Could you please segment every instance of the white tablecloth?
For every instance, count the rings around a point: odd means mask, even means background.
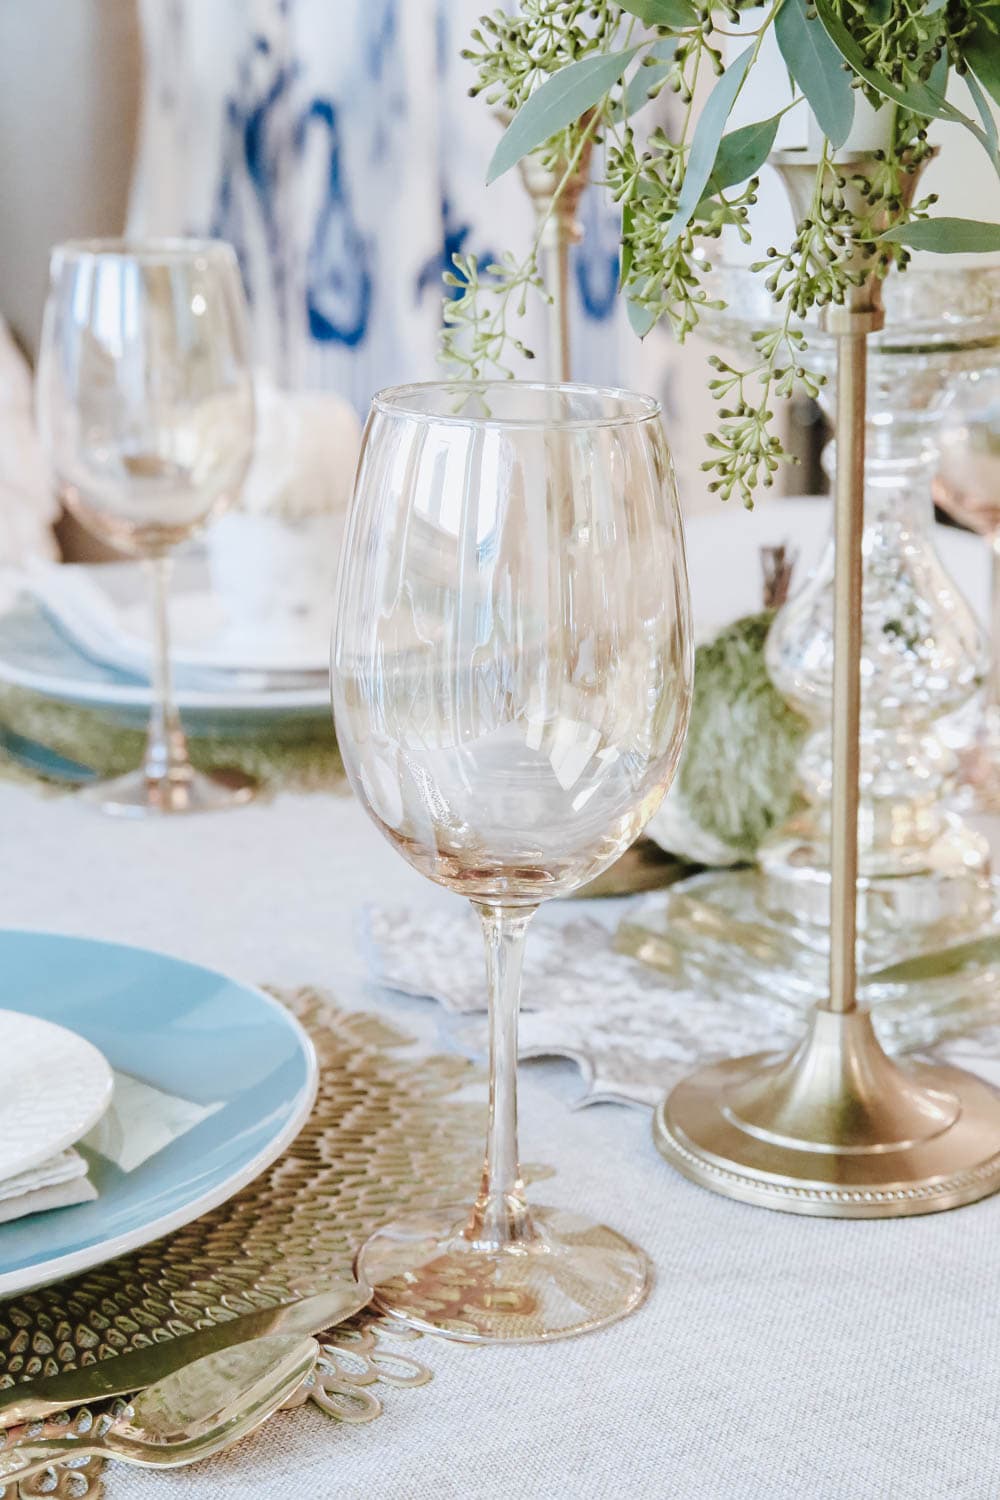
[[[603,1217],[645,1246],[656,1264],[656,1286],[644,1309],[607,1331],[552,1346],[472,1349],[426,1339],[410,1350],[433,1367],[435,1379],[423,1389],[387,1391],[385,1416],[366,1428],[341,1427],[312,1409],[283,1414],[228,1456],[170,1475],[115,1469],[107,1496],[310,1500],[315,1497],[466,1500],[470,1497],[676,1500],[996,1500],[1000,1487],[1000,1198],[930,1218],[866,1223],[809,1220],[747,1208],[692,1186],[671,1171],[653,1148],[647,1112],[609,1105],[571,1111],[578,1078],[570,1065],[531,1063],[522,1067],[523,1156],[559,1169],[538,1195]],[[346,796],[287,796],[234,813],[160,823],[116,823],[69,799],[0,784],[0,909],[4,923],[145,944],[227,970],[246,981],[326,985],[343,1005],[375,1005],[432,1044],[439,1019],[433,1005],[372,994],[354,934],[361,903],[451,901],[408,869]]]

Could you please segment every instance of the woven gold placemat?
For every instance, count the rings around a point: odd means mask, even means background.
[[[315,1043],[320,1065],[319,1092],[309,1121],[284,1156],[226,1204],[149,1246],[57,1284],[0,1303],[0,1389],[101,1360],[321,1288],[332,1277],[350,1276],[356,1248],[379,1223],[412,1207],[469,1198],[481,1161],[484,1103],[453,1097],[481,1075],[472,1063],[456,1056],[413,1057],[404,1050],[413,1040],[373,1015],[341,1011],[314,990],[278,994],[305,1026]],[[350,1383],[338,1388],[335,1368],[364,1362],[389,1384],[417,1384],[429,1377],[415,1362],[378,1350],[378,1327],[362,1314],[327,1353],[333,1368],[311,1393],[320,1406],[345,1420],[364,1420],[366,1400]],[[24,1484],[22,1495],[96,1496],[99,1492],[101,1459]]]

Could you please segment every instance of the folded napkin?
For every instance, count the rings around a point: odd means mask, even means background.
[[[88,1158],[101,1158],[125,1174],[133,1171],[223,1106],[217,1102],[201,1104],[167,1093],[129,1075],[115,1071],[112,1101],[104,1115],[80,1143],[87,1156],[72,1148],[31,1169],[0,1182],[0,1224],[38,1212],[95,1200],[99,1193],[89,1177]]]
[[[87,1177],[87,1162],[78,1152],[69,1148],[47,1162],[0,1182],[0,1224],[37,1212],[97,1199],[97,1191]]]
[[[256,435],[253,461],[240,493],[239,509],[252,513],[278,515],[291,519],[346,510],[350,497],[362,428],[353,406],[332,392],[280,390],[265,369],[255,371]]]

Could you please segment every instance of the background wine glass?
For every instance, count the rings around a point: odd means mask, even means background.
[[[973,747],[961,759],[961,779],[970,791],[975,808],[985,812],[1000,812],[1000,370],[972,372],[956,383],[941,406],[940,459],[933,492],[936,503],[956,520],[984,537],[990,545],[990,637],[991,663],[984,708]]]
[[[254,414],[246,309],[238,265],[232,247],[217,241],[69,242],[53,250],[37,383],[39,424],[62,500],[90,532],[106,543],[145,560],[150,570],[153,603],[152,708],[145,759],[139,771],[80,793],[112,812],[135,815],[227,807],[250,798],[253,783],[235,773],[222,780],[193,772],[173,696],[169,656],[167,596],[171,550],[235,500],[253,452]]]
[[[641,1300],[649,1274],[645,1256],[618,1233],[583,1219],[526,1204],[518,1163],[516,1132],[517,1015],[522,949],[528,921],[541,900],[570,893],[600,873],[629,846],[658,807],[674,772],[688,716],[692,673],[688,588],[673,474],[655,401],[619,391],[502,382],[488,385],[420,384],[380,393],[369,417],[342,563],[333,660],[333,695],[338,742],[354,789],[377,826],[417,870],[474,902],[483,923],[490,999],[490,1110],[481,1192],[473,1207],[437,1207],[378,1231],[359,1254],[360,1273],[376,1287],[382,1309],[418,1327],[472,1341],[549,1339],[583,1331],[622,1316]]]

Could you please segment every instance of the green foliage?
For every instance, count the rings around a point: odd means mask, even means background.
[[[681,189],[677,198],[677,204],[667,229],[667,243],[672,244],[688,225],[708,185],[727,120],[743,82],[753,54],[753,47],[748,47],[731,66],[722,73],[701,110],[687,156]]]
[[[479,80],[470,92],[483,95],[488,104],[513,115],[545,79],[585,56],[599,54],[612,48],[621,22],[622,10],[616,3],[594,3],[590,0],[522,0],[518,11],[512,16],[501,10],[483,16],[469,38],[473,44],[461,54],[476,65]]]
[[[928,151],[925,126],[933,117],[961,123],[975,135],[1000,169],[997,134],[987,96],[1000,101],[1000,0],[770,0],[740,57],[725,68],[717,29],[740,19],[741,0],[521,0],[517,11],[482,17],[467,53],[479,75],[472,91],[513,117],[490,166],[491,179],[532,152],[557,179],[556,201],[596,143],[604,143],[604,186],[621,208],[621,284],[630,323],[641,338],[660,320],[682,342],[711,303],[705,282],[713,246],[727,225],[749,243],[748,214],[756,198],[758,170],[773,145],[782,113],[726,133],[726,123],[771,26],[798,92],[788,110],[807,100],[827,137],[810,208],[787,247],[774,247],[756,267],[783,314],[777,327],[755,335],[755,357],[744,369],[716,359],[710,389],[721,405],[704,467],[714,492],[751,504],[758,489],[770,485],[785,455],[773,426],[775,402],[798,391],[816,394],[801,323],[814,309],[843,301],[860,263],[881,275],[907,264],[910,246],[948,252],[998,248],[1000,227],[932,217],[933,199],[905,208],[904,178]],[[521,261],[509,254],[483,271],[471,257],[456,258],[444,312],[443,351],[448,363],[472,378],[494,371],[511,374],[510,350],[530,356],[514,329],[530,298],[547,296],[538,266],[544,223]],[[846,179],[834,162],[853,120],[855,89],[893,114],[893,141],[866,178]],[[631,118],[664,91],[675,95],[682,115],[677,130],[656,129],[640,148]],[[968,116],[944,98],[950,68],[964,76],[974,109]],[[716,79],[698,118],[692,106],[696,89]]]
[[[969,18],[969,27],[963,45],[964,61],[983,87],[996,103],[1000,104],[1000,4],[994,3],[975,7]]]
[[[804,95],[831,145],[838,149],[848,137],[854,119],[854,94],[849,73],[844,69],[840,55],[814,11],[810,14],[807,0],[786,0],[775,17],[775,32],[780,51],[791,76]]]
[[[918,221],[894,227],[883,235],[885,241],[937,253],[979,253],[1000,251],[1000,225],[958,218],[941,217]]]
[[[564,67],[548,78],[521,106],[496,148],[487,173],[487,183],[493,182],[527,155],[590,112],[620,79],[638,49],[633,47],[605,55],[589,54]]]
[[[688,0],[621,0],[622,9],[648,25],[681,29],[698,24],[698,8]]]
[[[773,145],[781,117],[778,113],[765,120],[742,127],[724,136],[721,141],[710,176],[711,189],[716,193],[743,182],[752,177],[764,163]]]

